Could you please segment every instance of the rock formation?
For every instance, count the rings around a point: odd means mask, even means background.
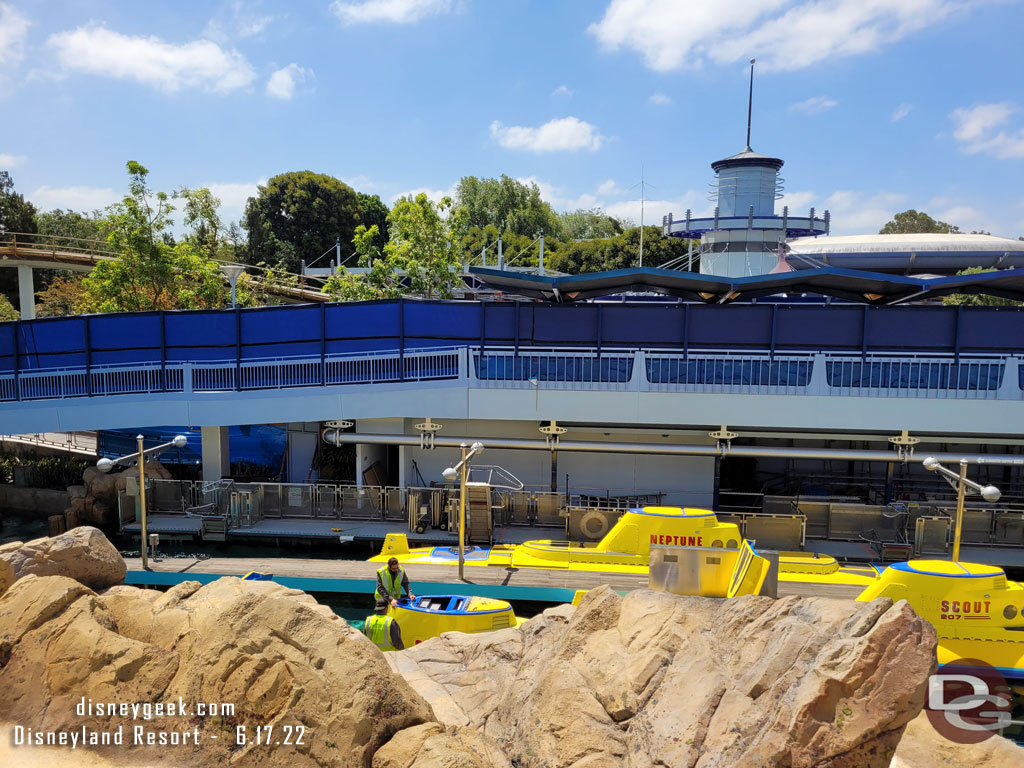
[[[616,766],[812,766],[833,768],[887,766],[905,725],[922,709],[928,675],[934,670],[935,631],[905,604],[882,600],[866,604],[820,598],[771,599],[751,596],[726,601],[639,590],[622,597],[605,587],[590,592],[576,611],[568,605],[550,609],[520,628],[479,635],[450,633],[389,657],[396,669],[429,701],[442,724],[474,728],[499,741],[514,764],[523,768],[598,768]]]
[[[88,467],[83,473],[83,486],[72,486],[68,488],[71,506],[64,513],[73,519],[77,517],[81,522],[102,525],[117,524],[118,492],[124,490],[127,482],[126,477],[138,477],[138,466],[115,473],[102,473],[95,467]],[[172,479],[170,473],[158,460],[146,461],[145,472],[147,478],[162,480]]]
[[[0,594],[17,579],[30,574],[39,576],[62,575],[73,579],[93,589],[102,589],[124,582],[127,570],[124,561],[116,549],[97,528],[82,526],[55,537],[35,539],[26,543],[14,542],[0,546]]]
[[[0,599],[0,720],[46,730],[75,730],[84,727],[107,731],[123,725],[130,738],[136,725],[155,731],[199,731],[199,745],[130,748],[111,753],[129,761],[146,760],[161,764],[199,766],[224,764],[272,766],[369,766],[375,752],[401,730],[433,721],[432,709],[398,676],[392,673],[380,651],[327,607],[301,592],[269,582],[251,582],[226,577],[205,586],[187,581],[165,593],[120,585],[100,595],[66,576],[27,576],[16,581]],[[186,702],[187,715],[144,721],[118,716],[79,716],[75,708],[83,698],[97,702]],[[284,738],[284,725],[305,727],[304,744],[255,744],[257,727],[272,726],[275,738]],[[201,703],[234,704],[234,715],[202,716],[195,707]],[[247,745],[235,744],[238,725],[247,727]],[[433,734],[442,744],[452,737]]]
[[[638,590],[623,597],[606,587],[590,591],[579,607],[558,606],[516,628],[474,635],[451,633],[386,657],[348,623],[304,593],[270,582],[226,577],[205,585],[188,580],[164,592],[109,583],[123,578],[124,568],[108,570],[111,546],[96,529],[80,528],[65,535],[0,549],[0,577],[6,567],[10,585],[0,599],[0,722],[45,731],[111,731],[123,726],[127,744],[99,749],[94,765],[319,767],[402,768],[613,768],[773,766],[801,768],[920,768],[981,768],[1018,765],[1023,751],[998,738],[974,747],[956,747],[938,737],[919,714],[935,659],[935,633],[905,602],[753,597],[719,600]],[[185,704],[186,712],[140,720],[129,713],[79,712],[81,703]],[[0,747],[2,765],[66,765],[69,749]],[[174,746],[132,745],[138,727],[146,734],[195,732],[195,740]],[[286,726],[305,728],[302,744],[284,744]],[[200,712],[199,704],[232,705],[235,711]],[[270,733],[274,744],[257,743],[257,733]]]
[[[1005,738],[994,736],[980,743],[967,745],[953,743],[936,732],[929,721],[927,714],[923,713],[910,722],[896,750],[890,768],[1019,768],[1024,765],[1024,749]]]

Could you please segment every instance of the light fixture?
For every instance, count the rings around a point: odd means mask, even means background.
[[[245,270],[244,265],[233,264],[222,264],[221,269],[230,283],[232,295],[232,308],[236,307],[236,286],[238,278]]]

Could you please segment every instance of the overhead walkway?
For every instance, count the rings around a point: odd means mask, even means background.
[[[0,417],[9,433],[103,429],[158,424],[220,425],[392,417],[547,419],[592,423],[744,425],[791,429],[913,430],[938,434],[1010,435],[1024,416],[1024,312],[1011,308],[801,306],[797,305],[559,305],[395,300],[379,302],[53,318],[0,325]]]

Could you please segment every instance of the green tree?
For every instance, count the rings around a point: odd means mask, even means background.
[[[893,219],[886,223],[880,230],[879,234],[904,234],[927,233],[960,233],[959,227],[934,219],[924,212],[919,212],[913,209],[894,214]]]
[[[258,187],[257,196],[248,199],[243,225],[248,232],[247,263],[254,264],[263,262],[298,273],[302,259],[310,264],[339,240],[347,246],[351,241],[360,222],[359,201],[353,189],[334,177],[309,171],[282,173],[270,179],[266,185]]]
[[[1022,302],[1001,297],[982,294],[953,294],[942,298],[942,302],[947,305],[978,306],[1022,306]],[[957,275],[967,275],[998,271],[994,268],[971,267],[958,272]]]
[[[461,179],[456,189],[456,204],[466,210],[466,226],[483,228],[490,225],[502,231],[533,237],[540,231],[559,239],[561,226],[559,218],[550,205],[541,198],[539,187],[533,182],[527,184],[503,174],[499,179],[468,176]]]
[[[639,265],[640,237],[640,227],[634,227],[619,235],[612,237],[565,243],[550,260],[550,268],[570,274],[579,274],[635,267]],[[686,255],[689,241],[663,236],[660,227],[648,226],[643,231],[644,265],[656,267],[678,257]]]
[[[15,192],[13,179],[8,171],[2,170],[0,174],[0,235],[7,233],[35,233],[37,229],[35,218],[37,211],[33,204],[25,200],[23,195]]]
[[[37,293],[36,313],[38,317],[48,317],[74,315],[89,303],[85,290],[83,276],[70,274],[59,276],[52,280],[46,288]]]
[[[359,214],[359,223],[368,230],[376,225],[378,233],[375,242],[381,249],[389,241],[388,225],[387,221],[389,210],[378,195],[372,195],[356,192]],[[344,247],[350,244],[343,241],[342,259],[346,258]]]
[[[377,245],[378,234],[375,227],[359,226],[353,240],[359,259],[359,265],[369,270],[363,274],[353,274],[345,270],[329,279],[323,290],[337,300],[355,300],[377,298],[390,298],[407,293],[431,297],[449,298],[459,278],[462,266],[462,240],[465,234],[465,211],[453,206],[451,199],[446,197],[436,204],[422,193],[413,198],[399,199],[388,216],[390,238],[382,251]]]
[[[368,271],[360,273],[353,273],[342,267],[340,271],[328,279],[322,291],[337,301],[357,301],[377,299],[397,298],[407,292],[407,287],[403,284],[401,272],[391,259],[387,258],[377,244],[379,234],[375,224],[368,229],[361,224],[357,229],[353,241],[356,251],[358,266]]]
[[[116,259],[99,263],[83,281],[84,296],[79,311],[96,311],[103,312],[198,308],[222,306],[225,300],[224,280],[218,265],[188,240],[175,244],[170,235],[172,206],[166,193],[150,191],[147,181],[148,170],[136,161],[128,161],[127,166],[129,177],[129,192],[122,200],[106,209],[109,226],[108,245],[120,255]]]
[[[218,213],[221,202],[208,188],[191,189],[184,186],[174,193],[174,198],[184,200],[184,224],[189,230],[186,240],[207,257],[212,259],[217,255],[221,242],[222,223]]]
[[[20,319],[20,315],[18,311],[4,294],[0,294],[0,322],[15,321]]]
[[[622,233],[626,228],[623,222],[606,214],[599,207],[587,210],[579,209],[571,212],[567,211],[559,214],[561,226],[561,235],[567,241],[611,237]]]
[[[523,267],[538,266],[539,260],[539,244],[536,235],[521,235],[511,232],[506,232],[501,235],[503,248],[503,260],[507,266]],[[481,264],[480,254],[483,247],[488,246],[486,258],[489,266],[494,267],[497,263],[497,251],[496,244],[499,233],[498,227],[491,225],[483,228],[477,227],[470,227],[462,238],[461,247],[466,262],[470,264]],[[550,267],[554,256],[565,246],[554,237],[544,236],[545,266]]]
[[[36,216],[38,234],[62,238],[62,245],[87,251],[106,248],[107,223],[101,212],[97,211],[90,213],[56,209],[40,213]]]

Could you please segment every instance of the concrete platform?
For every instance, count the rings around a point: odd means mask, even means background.
[[[171,585],[192,579],[206,583],[226,575],[242,576],[251,571],[274,574],[273,580],[283,585],[311,592],[340,592],[371,595],[375,588],[377,563],[346,560],[282,558],[227,558],[150,560],[150,571],[142,571],[140,558],[126,558],[129,574],[126,583],[140,585]],[[606,583],[618,592],[648,587],[648,575],[537,569],[518,569],[489,566],[466,566],[464,582],[459,580],[457,565],[413,565],[405,566],[414,594],[455,593],[514,600],[570,602],[576,590],[594,588]],[[860,593],[860,588],[780,582],[779,595],[819,596],[852,599]]]
[[[438,529],[428,529],[421,534],[407,531],[405,521],[388,521],[340,520],[333,518],[279,518],[262,520],[248,528],[233,528],[228,531],[228,539],[258,538],[337,539],[342,536],[348,541],[382,542],[388,533],[405,532],[411,545],[457,545],[458,534]],[[157,514],[147,517],[147,533],[201,536],[201,518]],[[495,542],[517,544],[534,539],[564,539],[564,528],[545,526],[507,526],[496,531]],[[135,522],[124,525],[124,532],[138,536],[142,524]]]

